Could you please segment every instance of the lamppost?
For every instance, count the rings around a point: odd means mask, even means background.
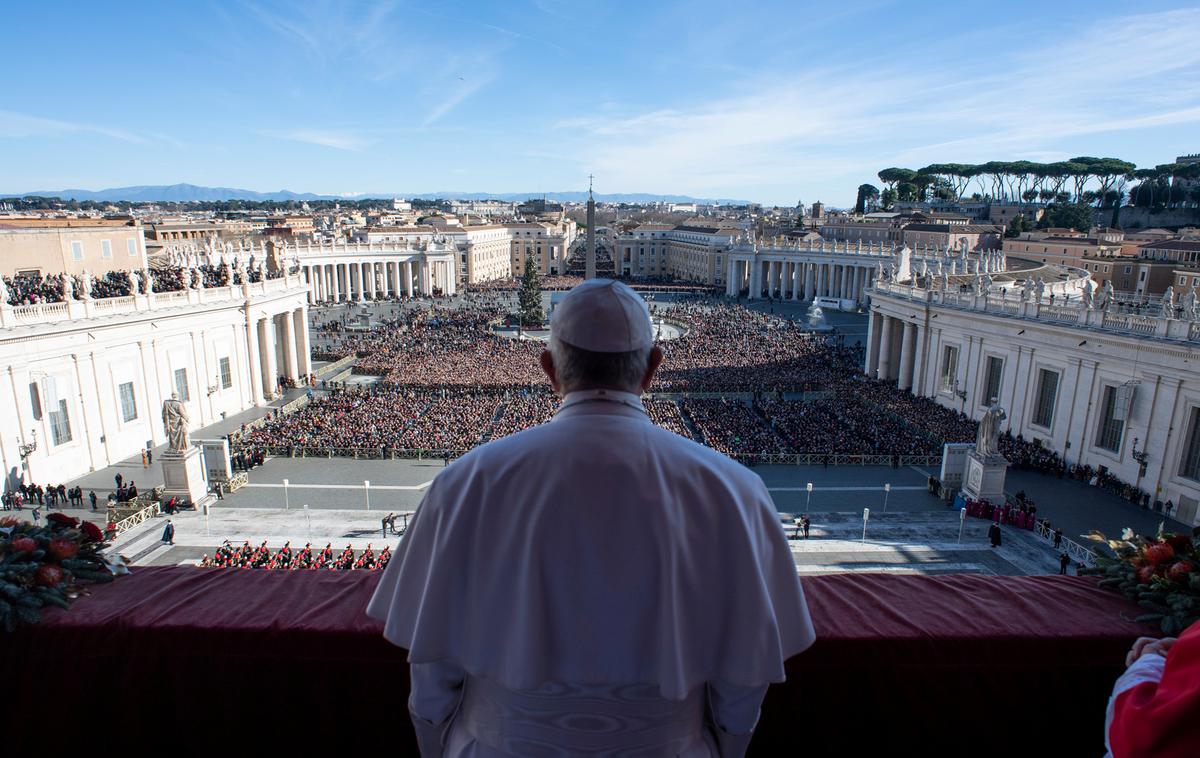
[[[891,487],[891,483],[885,483],[884,488],[885,494],[884,498],[883,509],[886,513],[887,509],[888,498],[890,494]]]
[[[370,484],[369,480],[364,480],[364,491],[366,506],[366,510],[370,510],[369,492],[369,488]]]
[[[303,506],[303,509],[305,514],[307,526],[307,538],[311,541],[311,518],[309,512],[309,506],[306,502]]]
[[[31,432],[32,441],[29,443],[22,443],[18,438],[18,448],[20,460],[24,463],[37,449],[37,431],[35,427]]]
[[[813,490],[813,483],[809,481],[806,485],[806,490],[807,494],[806,501],[805,516],[807,517],[809,513],[809,508],[811,501],[811,497]]]
[[[862,542],[865,543],[865,539],[867,530],[867,526],[869,518],[869,508],[864,508],[863,513],[863,529]]]
[[[960,510],[960,527],[958,537],[958,542],[961,543],[962,541],[963,531],[965,523],[966,509],[965,507]]]
[[[285,478],[282,481],[284,491],[285,499],[285,511],[290,510],[289,495],[289,480]]]

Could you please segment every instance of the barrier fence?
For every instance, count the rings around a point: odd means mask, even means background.
[[[1061,545],[1058,549],[1064,549],[1073,561],[1091,567],[1095,565],[1097,554],[1091,549],[1064,536]],[[1053,546],[1054,530],[1038,521],[1035,525],[1034,532]]]
[[[730,456],[746,465],[798,465],[875,466],[911,466],[940,467],[942,456],[821,454],[765,454]],[[413,449],[348,447],[261,446],[267,456],[297,458],[331,458],[340,457],[356,459],[375,460],[413,459],[418,460],[456,458],[468,453],[468,449],[439,450],[435,449]]]

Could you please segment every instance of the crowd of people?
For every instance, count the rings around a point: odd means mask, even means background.
[[[147,270],[150,287],[154,292],[170,292],[199,287],[210,288],[242,283],[242,276],[236,268],[206,264],[191,268],[172,266],[155,266],[143,271],[111,271],[98,275],[89,275],[86,283],[83,275],[53,274],[44,275],[37,273],[2,278],[9,305],[18,306],[64,302],[69,292],[73,300],[116,298],[132,295],[135,281],[139,293],[147,293]],[[255,268],[247,269],[246,280],[252,283],[261,281],[263,277],[276,278],[283,275],[281,271]]]
[[[329,542],[323,550],[315,551],[309,542],[302,549],[293,550],[289,541],[274,553],[269,549],[265,540],[256,548],[247,541],[235,548],[227,539],[214,553],[211,558],[204,553],[198,565],[203,568],[224,568],[302,570],[381,570],[386,567],[391,557],[390,547],[385,546],[377,555],[369,543],[366,549],[357,554],[350,544],[337,555]]]
[[[69,488],[63,484],[43,486],[35,483],[23,483],[4,493],[0,498],[0,505],[4,511],[20,511],[26,507],[37,508],[44,507],[48,509],[59,508],[84,508],[85,496],[81,487],[77,486]],[[96,496],[94,491],[89,493],[88,498],[92,510],[96,510]]]

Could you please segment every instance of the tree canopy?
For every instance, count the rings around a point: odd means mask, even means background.
[[[935,163],[916,169],[889,167],[878,172],[879,179],[896,192],[897,200],[925,200],[931,197],[956,198],[965,196],[972,182],[977,183],[981,197],[997,200],[1083,203],[1089,202],[1106,207],[1123,194],[1127,183],[1135,178],[1144,181],[1200,176],[1200,166],[1167,164],[1150,169],[1138,169],[1133,163],[1112,157],[1079,156],[1066,161],[1043,163],[1025,160],[1011,161],[989,161],[981,164]],[[1189,193],[1185,192],[1177,202],[1187,202]]]

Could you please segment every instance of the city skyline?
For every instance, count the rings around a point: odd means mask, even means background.
[[[1009,4],[1002,18],[984,20],[970,7],[939,7],[936,17],[892,2],[853,4],[823,14],[767,3],[750,12],[675,3],[648,10],[623,3],[590,7],[542,0],[495,9],[481,5],[432,10],[396,2],[311,5],[298,12],[266,2],[170,8],[132,3],[114,11],[79,6],[67,17],[49,7],[11,8],[5,46],[38,75],[13,77],[0,107],[0,157],[6,165],[2,194],[39,190],[181,183],[330,194],[563,191],[586,187],[586,174],[595,172],[605,193],[681,194],[793,205],[798,199],[850,206],[855,188],[886,166],[997,160],[1061,160],[1076,155],[1110,155],[1146,166],[1195,152],[1200,103],[1200,9],[1170,2],[1145,2],[1134,15],[1113,3]]]

